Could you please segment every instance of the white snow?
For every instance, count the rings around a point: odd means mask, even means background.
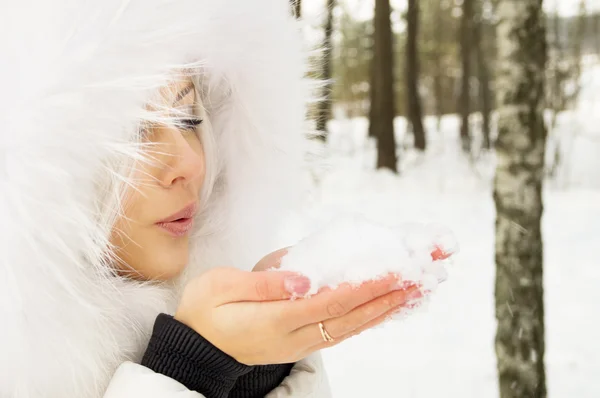
[[[430,147],[425,155],[402,151],[402,176],[374,170],[375,150],[365,136],[367,123],[365,119],[332,121],[330,140],[325,152],[327,166],[315,167],[310,174],[315,186],[308,213],[316,220],[330,220],[341,214],[360,214],[382,225],[403,225],[408,222],[445,224],[452,230],[460,244],[460,253],[454,256],[450,279],[440,285],[427,310],[411,316],[403,322],[392,322],[323,352],[334,397],[354,398],[375,397],[408,397],[493,398],[498,397],[494,349],[495,320],[494,311],[494,233],[495,212],[492,196],[493,154],[482,153],[477,160],[468,161],[458,149],[458,121],[455,116],[443,119],[441,132],[435,132],[435,120],[427,119]],[[549,397],[600,398],[600,384],[597,380],[600,369],[600,305],[600,268],[598,260],[600,235],[600,144],[588,137],[599,137],[600,123],[587,124],[587,120],[598,120],[593,106],[583,104],[577,112],[562,115],[559,134],[576,143],[567,149],[572,152],[557,183],[546,184],[543,227],[545,256],[546,356]],[[399,147],[404,141],[405,122],[399,118],[396,124]],[[582,109],[589,109],[590,113],[581,115]]]
[[[438,250],[446,254],[457,252],[457,246],[451,233],[442,227],[433,225],[423,225],[418,223],[399,225],[385,225],[374,222],[359,214],[345,214],[337,217],[289,249],[288,254],[282,258],[280,270],[295,271],[307,276],[311,281],[311,289],[308,294],[313,295],[322,287],[336,287],[344,282],[358,285],[365,281],[377,279],[390,274],[398,274],[403,281],[419,285],[425,290],[434,292],[439,282],[447,279],[446,265],[450,260],[435,259],[432,253]]]

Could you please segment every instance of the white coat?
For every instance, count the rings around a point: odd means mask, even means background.
[[[250,269],[263,255],[290,242],[278,242],[276,232],[302,193],[301,178],[305,108],[310,86],[304,80],[306,55],[302,50],[299,28],[289,12],[288,0],[8,0],[0,4],[0,398],[201,397],[176,382],[139,365],[156,316],[160,312],[173,313],[182,283],[210,267],[224,265]],[[208,207],[192,240],[190,262],[182,279],[168,285],[145,284],[112,275],[107,264],[108,238],[128,166],[140,149],[133,138],[149,97],[170,80],[172,70],[185,67],[199,68],[203,77],[203,97],[218,149],[218,179]],[[329,397],[326,377],[318,355],[297,363],[288,378],[269,397]]]

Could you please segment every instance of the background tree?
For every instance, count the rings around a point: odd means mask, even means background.
[[[487,5],[485,0],[480,0],[478,4],[478,11],[474,18],[473,22],[474,28],[473,27],[474,46],[476,58],[477,69],[479,89],[479,97],[481,106],[482,126],[481,125],[483,140],[482,147],[487,150],[491,149],[491,121],[492,103],[490,85],[490,74],[485,49],[487,46],[487,31],[485,28],[484,9]]]
[[[326,140],[327,132],[327,124],[331,117],[332,95],[332,48],[333,44],[332,40],[335,0],[327,0],[326,20],[324,27],[323,55],[322,66],[322,78],[325,82],[323,89],[322,97],[318,105],[316,126],[317,130],[321,133],[318,137],[324,141]]]
[[[459,100],[461,120],[460,135],[462,147],[465,152],[470,152],[471,148],[471,143],[470,126],[469,122],[471,109],[470,104],[470,89],[471,67],[472,45],[472,39],[473,31],[472,27],[473,17],[473,4],[474,0],[463,0],[461,27],[460,32],[461,54],[461,60],[462,72],[460,98]]]
[[[591,16],[590,21],[591,29],[591,33],[594,38],[593,44],[595,53],[597,54],[600,53],[600,13],[596,13]]]
[[[369,92],[370,96],[369,117],[369,124],[368,133],[369,137],[373,137],[376,138],[377,130],[378,130],[377,123],[378,120],[377,109],[375,105],[377,102],[376,98],[377,78],[377,69],[375,64],[374,51],[374,32],[373,37],[371,49],[371,59],[369,71]]]
[[[541,222],[543,208],[542,193],[546,131],[543,115],[544,109],[544,85],[547,53],[545,19],[542,8],[542,0],[500,0],[498,8],[499,22],[497,26],[498,56],[498,139],[496,144],[497,164],[494,186],[494,197],[497,215],[496,222],[496,269],[495,302],[497,325],[495,344],[501,398],[546,398],[546,378],[544,364],[545,345],[543,287],[543,252]]]
[[[394,58],[392,32],[390,15],[391,11],[389,0],[375,0],[374,29],[374,53],[373,62],[375,83],[374,88],[376,94],[373,105],[377,121],[370,120],[376,129],[374,134],[377,138],[377,168],[387,168],[397,173],[397,165],[396,146],[394,134],[394,119],[396,115],[394,92]]]
[[[343,2],[336,2],[336,6],[340,13],[338,21],[335,25],[337,29],[333,37],[337,38],[332,49],[333,74],[335,83],[332,89],[334,102],[339,107],[343,107],[348,117],[366,116],[370,107],[370,79],[374,49],[373,44],[373,20],[357,21],[353,19]]]
[[[302,14],[301,12],[302,0],[290,0],[291,8],[292,6],[292,11],[293,15],[297,18],[300,18]]]
[[[419,55],[417,42],[419,27],[419,5],[418,0],[408,0],[408,9],[406,14],[407,26],[407,35],[405,55],[406,73],[406,83],[407,103],[408,107],[407,112],[407,116],[409,121],[412,126],[412,130],[414,137],[414,147],[422,151],[426,149],[426,138],[422,118],[422,108],[419,90]]]
[[[419,0],[418,54],[419,58],[419,91],[424,119],[428,115],[460,114],[462,69],[460,34],[464,3],[447,0]],[[373,78],[371,64],[374,51],[373,42],[373,20],[360,20],[344,2],[336,1],[337,14],[333,37],[333,52],[334,104],[343,109],[349,117],[368,116],[370,107],[370,87],[376,85],[369,83]],[[590,54],[600,54],[600,40],[595,32],[600,31],[599,14],[590,14],[589,9],[585,17],[547,14],[550,29],[548,35],[550,56],[547,71],[549,85],[547,89],[550,108],[554,109],[552,98],[555,92],[553,74],[557,70],[564,99],[560,101],[563,105],[557,106],[558,112],[574,106],[574,98],[570,89],[576,86],[577,64],[581,61],[576,54],[580,53],[582,58]],[[470,113],[479,112],[488,113],[483,108],[495,109],[496,66],[497,54],[495,33],[497,20],[496,6],[497,0],[473,0],[473,20],[471,24],[471,95],[469,103]],[[407,86],[402,83],[395,86],[396,116],[407,116],[408,106]],[[394,70],[404,79],[407,59],[403,45],[394,55]],[[408,27],[403,23],[398,23],[392,38],[399,43],[407,43]],[[554,20],[559,27],[557,43],[554,39]],[[557,55],[555,43],[561,46],[562,57]],[[490,126],[492,142],[495,135],[495,125]],[[489,95],[481,93],[487,86]],[[471,137],[476,134],[472,123]],[[581,38],[578,52],[577,36]],[[486,74],[490,84],[485,84]],[[586,26],[583,30],[577,27]],[[479,62],[482,56],[484,63]]]
[[[433,35],[432,42],[433,40],[432,50],[434,70],[433,73],[433,90],[435,115],[437,116],[437,130],[441,130],[441,121],[444,114],[444,103],[443,99],[444,95],[443,78],[444,80],[443,55],[443,40],[445,32],[445,24],[444,11],[441,1],[433,0],[433,6]]]

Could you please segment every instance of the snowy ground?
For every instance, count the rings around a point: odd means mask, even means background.
[[[401,177],[373,170],[374,150],[365,138],[366,120],[332,121],[332,132],[326,152],[329,167],[314,174],[316,185],[311,211],[315,217],[328,218],[339,212],[350,211],[365,213],[372,218],[401,223],[409,221],[440,222],[452,228],[460,242],[461,250],[449,279],[440,287],[427,311],[403,322],[389,324],[323,352],[335,397],[428,397],[493,398],[498,397],[493,346],[495,327],[493,294],[494,278],[494,207],[491,194],[491,179],[493,172],[493,156],[484,154],[475,164],[470,163],[458,152],[457,118],[447,118],[442,125],[442,133],[430,133],[431,147],[425,156],[404,153]],[[600,242],[600,161],[599,123],[591,123],[586,131],[581,131],[582,117],[566,115],[562,119],[562,133],[574,142],[569,164],[560,184],[548,184],[545,194],[544,228],[548,390],[551,398],[573,397],[584,398],[600,397],[600,323],[598,319],[600,298],[600,270],[597,253]],[[573,120],[578,120],[578,133],[586,136],[580,141],[572,137]],[[403,122],[400,118],[397,122],[398,138],[402,140]],[[434,131],[433,120],[428,120],[429,131]]]

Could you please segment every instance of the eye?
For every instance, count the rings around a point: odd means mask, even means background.
[[[183,130],[190,131],[195,130],[197,126],[201,124],[203,120],[198,118],[190,117],[192,118],[185,118],[179,119],[179,125]]]

